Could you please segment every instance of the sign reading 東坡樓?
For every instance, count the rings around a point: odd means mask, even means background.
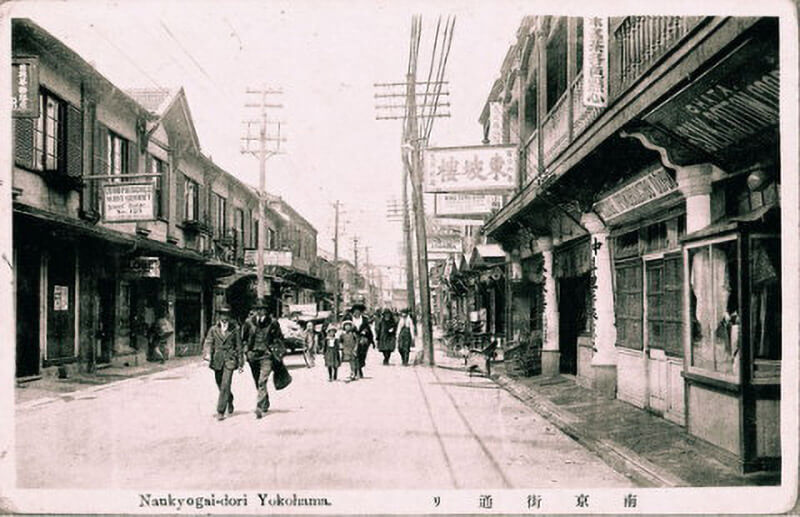
[[[29,58],[14,58],[12,65],[12,117],[17,118],[37,118],[39,115],[39,85],[38,58],[31,57]]]
[[[118,184],[106,184],[103,189],[104,211],[104,220],[110,222],[155,220],[154,187],[153,183],[120,183]]]
[[[583,104],[587,106],[600,107],[606,107],[608,99],[608,19],[604,17],[584,17],[583,25],[584,29],[583,44]]]
[[[481,194],[443,193],[435,195],[435,213],[437,216],[456,217],[482,217],[489,214],[494,210],[501,208],[503,199],[501,195]]]
[[[603,219],[607,220],[621,215],[658,198],[662,197],[678,189],[677,183],[665,168],[659,166],[645,175],[594,204],[594,209]]]
[[[424,188],[426,192],[492,192],[513,189],[516,183],[518,155],[515,145],[484,145],[465,147],[435,148],[426,149],[424,153]]]

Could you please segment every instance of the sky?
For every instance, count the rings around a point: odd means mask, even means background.
[[[319,230],[318,247],[333,251],[333,201],[342,201],[344,234],[339,253],[352,260],[353,236],[359,236],[359,247],[368,246],[372,264],[397,264],[401,225],[386,221],[387,202],[400,197],[402,172],[400,156],[401,120],[375,121],[375,83],[404,81],[406,72],[412,14],[421,14],[423,26],[419,68],[427,72],[437,18],[455,15],[456,21],[445,77],[449,82],[451,117],[435,120],[430,142],[431,146],[480,144],[482,132],[478,117],[526,9],[522,2],[445,1],[421,3],[348,0],[274,2],[238,1],[222,2],[46,1],[17,3],[11,15],[29,17],[81,55],[118,87],[184,87],[203,151],[227,171],[253,186],[258,186],[258,162],[253,156],[240,153],[241,121],[255,117],[256,110],[245,108],[247,88],[280,88],[285,93],[269,97],[284,108],[271,110],[270,118],[283,121],[284,154],[271,157],[267,163],[267,191],[282,196]]]

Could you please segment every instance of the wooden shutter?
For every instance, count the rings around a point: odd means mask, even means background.
[[[108,166],[107,156],[108,140],[108,129],[96,122],[94,132],[94,169],[93,174],[98,175],[106,175],[110,173]],[[108,180],[92,180],[90,190],[90,203],[91,209],[99,212],[100,210],[102,191],[102,185]]]
[[[71,177],[81,177],[83,168],[83,112],[72,105],[68,105],[66,111],[66,174]]]
[[[139,174],[138,164],[139,154],[139,149],[138,142],[135,140],[128,142],[128,167],[127,174]],[[137,181],[141,180],[143,178],[138,178],[134,180]]]
[[[160,216],[166,219],[169,219],[169,202],[171,194],[171,164],[168,160],[162,163],[161,190],[161,203]]]
[[[15,144],[15,162],[22,167],[29,168],[33,168],[33,154],[34,124],[36,119],[26,118],[14,118]]]
[[[176,176],[176,218],[177,222],[181,222],[186,219],[185,204],[185,176],[179,172]]]

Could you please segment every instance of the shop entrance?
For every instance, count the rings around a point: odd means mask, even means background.
[[[114,325],[115,317],[115,284],[114,280],[102,279],[98,281],[99,302],[98,313],[98,334],[99,348],[96,352],[96,359],[97,363],[102,364],[109,363],[111,359],[113,345],[115,337]]]
[[[577,277],[559,278],[559,338],[560,360],[560,372],[573,375],[577,373],[577,345],[579,335],[586,330],[587,322],[587,301],[589,290],[589,275],[582,275]]]
[[[57,362],[75,358],[75,311],[76,299],[75,292],[76,262],[74,249],[68,246],[54,244],[48,257],[47,270],[47,335],[46,360]]]
[[[38,251],[28,247],[21,246],[17,251],[15,267],[16,275],[16,377],[27,377],[39,374],[40,358],[40,276],[41,255]]]

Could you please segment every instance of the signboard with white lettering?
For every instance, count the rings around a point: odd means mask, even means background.
[[[69,286],[53,285],[53,311],[65,311],[69,310]]]
[[[273,266],[292,267],[292,254],[291,250],[264,250],[263,255],[263,266]],[[256,266],[257,259],[256,250],[254,249],[246,249],[244,259],[246,266]]]
[[[104,209],[104,220],[108,222],[137,221],[155,220],[154,187],[153,183],[118,183],[104,185],[103,191]]]
[[[665,196],[677,190],[678,186],[676,182],[665,168],[659,166],[647,174],[599,201],[594,205],[594,209],[603,219],[608,220],[619,216],[658,198]]]
[[[134,257],[130,259],[125,269],[125,273],[138,278],[160,278],[160,257],[151,257],[141,256],[139,257]]]
[[[585,106],[600,107],[606,107],[608,99],[608,19],[604,17],[583,17],[584,30],[583,43],[583,102]]]
[[[34,57],[28,58],[14,58],[12,64],[12,118],[38,118],[39,114],[39,75],[38,58]]]
[[[484,145],[465,147],[435,148],[426,149],[424,153],[424,191],[443,193],[450,192],[494,192],[513,189],[516,183],[518,163],[518,155],[516,145]]]
[[[457,218],[462,217],[469,218],[482,217],[488,215],[493,211],[501,208],[503,199],[501,195],[471,194],[449,193],[435,194],[435,214],[438,216],[445,216]]]
[[[462,251],[461,236],[457,234],[436,234],[427,236],[427,248],[429,252],[440,252],[453,253]]]

